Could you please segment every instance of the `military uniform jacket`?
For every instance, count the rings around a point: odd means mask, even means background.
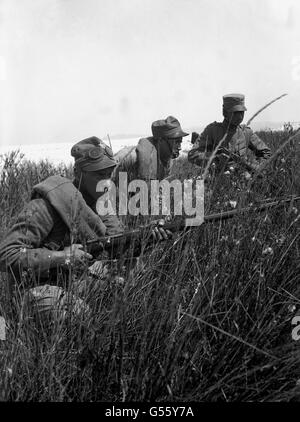
[[[42,189],[33,190],[33,198],[24,208],[18,217],[15,223],[8,232],[0,244],[0,270],[4,272],[13,272],[15,279],[21,279],[21,271],[29,271],[34,274],[39,278],[47,278],[49,275],[49,270],[51,255],[48,251],[61,250],[72,243],[81,243],[80,237],[71,239],[70,225],[67,223],[68,213],[73,211],[75,204],[68,209],[69,198],[67,192],[68,189],[75,190],[82,199],[82,224],[79,230],[87,239],[96,236],[110,235],[122,232],[124,228],[116,216],[107,216],[102,219],[86,204],[85,200],[70,181],[59,176],[51,176],[35,188],[39,186],[46,186],[48,191],[54,194],[51,196],[41,195]],[[64,182],[65,189],[60,194],[56,194],[54,189],[49,189],[57,183]],[[66,201],[62,200],[62,196],[66,196]],[[91,224],[86,224],[89,218]]]
[[[247,161],[251,160],[249,150],[253,152],[257,160],[256,167],[261,161],[266,160],[270,157],[270,149],[251,129],[251,128],[244,125],[239,125],[235,130],[229,130],[226,138],[222,144],[223,147],[245,159]],[[193,147],[188,154],[188,160],[195,164],[201,165],[203,161],[203,152],[212,153],[220,141],[226,133],[227,125],[225,122],[214,122],[207,126],[195,143]]]
[[[126,147],[119,151],[115,156],[115,160],[120,164],[119,171],[127,171],[129,174],[129,180],[137,179],[148,180],[154,179],[161,180],[168,176],[170,172],[171,164],[172,160],[163,161],[159,153],[159,148],[157,148],[155,139],[151,136],[146,138],[141,138],[136,147]]]

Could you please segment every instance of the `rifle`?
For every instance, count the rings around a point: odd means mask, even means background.
[[[259,168],[249,163],[243,158],[237,154],[228,150],[228,149],[222,146],[221,146],[218,151],[220,153],[226,156],[227,160],[229,157],[233,161],[245,168],[247,171],[254,172],[259,172]],[[200,136],[197,132],[192,132],[191,141],[192,144],[194,144]],[[218,154],[215,156],[218,157]]]
[[[223,150],[224,155],[231,159],[238,164],[245,168],[246,170],[251,172],[255,172],[259,173],[259,167],[254,166],[249,163],[243,158],[237,154],[233,152],[232,152],[225,148],[221,148],[222,152]]]
[[[95,257],[100,253],[106,250],[110,252],[116,251],[118,256],[122,256],[123,252],[130,246],[131,242],[137,242],[139,248],[143,239],[149,244],[150,235],[153,228],[157,226],[161,220],[154,220],[149,225],[141,226],[135,229],[126,231],[122,233],[110,236],[104,236],[96,239],[88,240],[86,244],[89,252]],[[269,200],[263,202],[256,206],[251,206],[212,214],[204,216],[203,223],[210,223],[227,220],[236,216],[245,214],[251,212],[260,213],[271,208],[282,206],[287,203],[300,200],[300,196],[293,196],[288,198],[281,198],[275,201]],[[169,221],[166,221],[162,226],[165,230],[169,230],[173,232],[180,232],[186,229],[195,229],[200,226],[186,227],[184,216]]]

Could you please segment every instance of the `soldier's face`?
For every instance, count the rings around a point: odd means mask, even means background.
[[[178,157],[181,149],[182,139],[182,137],[178,138],[168,139],[168,142],[171,148],[171,158],[174,159]]]
[[[109,167],[111,168],[103,169],[104,170],[86,172],[82,172],[81,181],[81,186],[85,191],[89,193],[89,195],[96,199],[98,199],[103,193],[104,192],[101,193],[97,192],[97,185],[99,181],[108,180],[106,181],[111,181],[111,176],[114,169],[114,167]]]
[[[244,111],[236,111],[234,112],[228,113],[228,117],[227,118],[231,125],[236,126],[237,126],[242,123],[242,122],[244,118]]]

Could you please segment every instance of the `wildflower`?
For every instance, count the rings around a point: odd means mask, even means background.
[[[125,279],[123,277],[119,276],[115,276],[112,280],[112,281],[115,285],[122,286],[125,284]]]
[[[251,239],[252,243],[253,242],[257,239],[256,238],[254,235]]]
[[[229,204],[232,208],[236,208],[237,204],[237,201],[229,201]]]
[[[232,166],[230,166],[229,169],[230,172],[233,172],[234,171],[234,167]]]
[[[224,172],[224,175],[230,175],[230,171],[228,170]]]
[[[273,249],[270,247],[266,247],[262,252],[263,255],[273,255],[274,253]]]
[[[294,305],[289,305],[288,307],[288,311],[292,313],[294,313],[296,309],[296,306]]]
[[[9,376],[12,376],[13,370],[12,372],[12,368],[7,368],[7,373],[8,371]]]
[[[223,241],[227,241],[228,240],[228,236],[226,235],[227,236],[222,236],[220,240]]]
[[[250,180],[252,178],[251,174],[247,171],[245,172],[244,173],[244,177],[246,180]]]
[[[276,238],[276,244],[277,242],[280,246],[285,242],[286,238],[282,233],[280,236]]]

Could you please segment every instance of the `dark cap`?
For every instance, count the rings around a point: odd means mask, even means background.
[[[158,120],[153,122],[151,127],[153,136],[155,138],[164,138],[162,137],[171,138],[178,138],[183,137],[188,135],[188,133],[184,132],[181,127],[179,122],[176,118],[172,116],[168,116],[165,120]]]
[[[73,146],[71,150],[71,154],[75,159],[75,165],[82,170],[87,171],[97,171],[116,166],[116,163],[113,157],[113,152],[110,147],[105,144],[102,140],[94,136],[93,137],[87,138],[77,143]]]
[[[223,110],[229,112],[241,111],[245,111],[247,110],[245,106],[245,96],[242,94],[228,94],[223,96]]]

